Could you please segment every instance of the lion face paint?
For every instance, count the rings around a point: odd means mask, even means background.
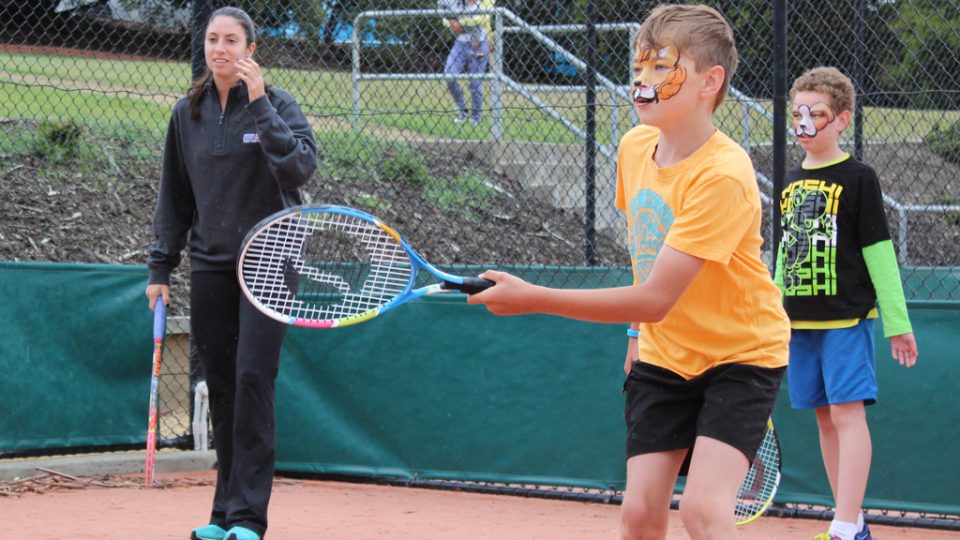
[[[812,105],[805,104],[794,106],[793,111],[793,128],[796,137],[814,137],[829,124],[835,120],[836,116],[831,107],[825,103],[818,102]]]
[[[685,68],[679,66],[680,58],[679,50],[670,43],[657,49],[647,46],[639,48],[633,65],[634,75],[633,84],[634,88],[633,97],[636,103],[658,102],[669,99],[679,92],[686,78]]]

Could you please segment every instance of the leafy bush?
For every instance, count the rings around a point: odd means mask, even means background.
[[[79,156],[81,138],[83,131],[83,127],[75,121],[68,119],[59,121],[52,120],[41,122],[38,127],[38,132],[32,144],[32,152],[35,156],[53,161],[58,161]]]
[[[425,185],[429,179],[426,163],[423,157],[408,146],[397,144],[385,153],[385,158],[380,167],[383,178],[393,181],[401,181],[420,186]]]
[[[960,164],[960,122],[957,122],[942,131],[938,123],[923,139],[924,144],[932,151],[944,159],[952,163]]]
[[[430,180],[424,188],[424,198],[442,209],[461,211],[469,218],[473,215],[472,210],[479,210],[486,206],[488,200],[493,198],[496,194],[487,175],[483,170],[471,167],[462,172],[453,180],[435,178]]]

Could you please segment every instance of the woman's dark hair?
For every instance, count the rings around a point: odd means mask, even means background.
[[[228,16],[234,19],[243,27],[247,42],[247,46],[256,41],[256,30],[255,25],[249,15],[241,9],[227,6],[217,9],[210,16],[207,23],[207,27],[217,16]],[[200,103],[206,86],[212,77],[209,68],[205,68],[205,72],[203,76],[198,78],[187,91],[187,96],[189,100],[189,115],[191,119],[195,120],[199,118],[200,114]],[[269,94],[269,85],[265,89]]]

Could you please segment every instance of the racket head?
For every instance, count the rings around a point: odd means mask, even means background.
[[[366,321],[410,298],[418,271],[429,266],[394,230],[370,214],[351,208],[332,205],[292,207],[269,216],[252,228],[243,242],[238,261],[238,279],[244,294],[256,308],[271,318],[290,325],[315,328],[331,328],[351,325]],[[425,290],[414,296],[432,294],[435,290]]]
[[[745,525],[754,521],[760,517],[772,503],[778,489],[782,474],[780,445],[771,419],[768,419],[764,438],[738,492],[735,509],[736,525]]]

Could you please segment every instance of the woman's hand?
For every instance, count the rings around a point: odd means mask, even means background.
[[[246,83],[249,100],[251,103],[265,95],[265,83],[259,65],[250,57],[236,60],[237,73],[238,77]]]
[[[169,286],[164,284],[148,284],[145,293],[149,302],[149,307],[151,311],[155,309],[155,305],[158,297],[162,298],[162,300],[165,306],[169,306]]]

